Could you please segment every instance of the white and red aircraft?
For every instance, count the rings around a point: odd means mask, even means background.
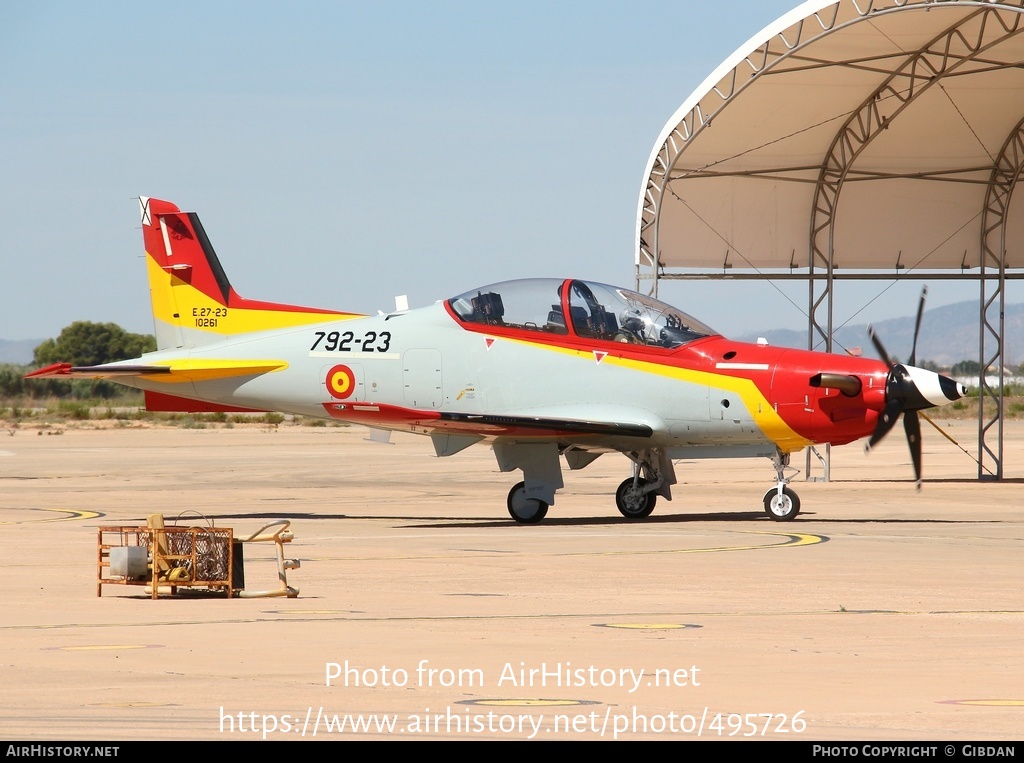
[[[872,337],[883,361],[731,341],[672,306],[629,290],[581,280],[522,279],[480,287],[428,307],[369,316],[242,299],[232,288],[196,214],[183,212],[170,202],[141,198],[142,221],[158,351],[136,359],[90,367],[55,364],[27,376],[107,378],[145,391],[147,409],[183,411],[278,411],[429,435],[438,456],[450,456],[476,443],[491,444],[501,471],[522,470],[524,479],[508,493],[508,512],[517,523],[539,523],[563,485],[560,456],[574,469],[582,469],[606,452],[623,452],[633,463],[632,474],[616,490],[616,506],[627,519],[649,516],[658,496],[671,500],[675,459],[760,456],[772,459],[778,479],[762,499],[769,518],[793,520],[801,502],[788,484],[790,454],[817,443],[845,444],[867,436],[872,447],[903,417],[917,479],[921,470],[919,411],[964,397],[963,385],[914,365],[916,348],[907,365],[891,363],[878,337]]]

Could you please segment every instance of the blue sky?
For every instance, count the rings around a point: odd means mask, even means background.
[[[646,161],[662,125],[701,81],[752,35],[797,4],[792,0],[678,0],[671,2],[504,2],[88,3],[9,2],[0,5],[0,251],[5,268],[0,290],[0,339],[52,337],[73,320],[115,321],[133,332],[152,331],[135,196],[157,196],[199,213],[236,290],[246,297],[365,312],[392,308],[396,294],[407,294],[415,307],[488,283],[515,277],[575,276],[632,286],[635,214]],[[726,333],[807,325],[802,313],[767,285],[675,284],[666,285],[661,296]],[[890,290],[855,322],[913,313],[919,287],[908,283]],[[975,286],[932,287],[932,304],[977,298]],[[836,314],[840,322],[885,286],[861,287]],[[804,287],[787,287],[797,305],[807,304]]]

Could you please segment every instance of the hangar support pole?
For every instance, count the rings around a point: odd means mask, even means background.
[[[1024,119],[1022,119],[1005,142],[995,162],[987,189],[982,221],[980,277],[979,400],[979,479],[1003,479],[1003,440],[1004,386],[1002,382],[1005,340],[1004,311],[1006,272],[1006,231],[1008,214],[1013,193],[1024,167]],[[997,388],[993,389],[986,378],[989,367],[996,372]]]
[[[836,185],[835,194],[824,193],[816,197],[816,201],[824,204],[822,227],[816,231],[812,226],[810,238],[812,245],[808,265],[808,350],[813,351],[820,340],[824,340],[825,352],[832,352],[833,325],[834,249],[832,240],[834,203],[838,189]],[[831,446],[826,444],[824,457],[812,445],[806,449],[805,470],[805,480],[829,482],[830,476]],[[828,236],[827,253],[820,250],[813,245],[817,238],[817,234],[826,228]],[[812,456],[817,458],[822,465],[823,475],[819,478],[812,475],[814,463]],[[824,302],[826,313],[826,325],[823,329],[816,317]],[[815,273],[815,265],[820,265],[824,268],[823,278],[816,278]],[[823,287],[819,296],[816,282],[823,281]],[[818,222],[816,214],[812,219],[812,225]]]
[[[934,37],[919,49],[908,53],[906,58],[850,115],[836,134],[819,173],[811,212],[809,276],[810,302],[808,347],[812,349],[817,338],[814,333],[825,336],[825,352],[832,352],[833,316],[832,288],[835,265],[834,233],[841,191],[858,158],[898,115],[932,87],[974,60],[985,51],[1017,33],[1021,15],[1014,13],[1004,20],[995,9],[981,8],[958,21]],[[982,343],[988,325],[990,332],[996,335],[996,358],[1002,359],[1002,300],[1004,277],[1004,258],[998,254],[995,258],[999,268],[998,287],[988,303],[984,298],[986,280],[982,277]],[[990,389],[988,393],[996,407],[995,419],[986,425],[979,421],[979,450],[985,447],[985,432],[998,423],[998,458],[990,451],[1001,473],[1002,409],[1002,384],[998,397]],[[815,298],[815,279],[812,271],[817,263],[826,267],[825,287],[820,297]],[[1000,326],[997,332],[986,321],[987,310],[997,299],[999,307]],[[824,303],[827,314],[825,331],[817,315]],[[808,450],[806,468],[810,480],[811,454]],[[987,387],[982,372],[982,387]],[[825,461],[826,476],[830,468]]]

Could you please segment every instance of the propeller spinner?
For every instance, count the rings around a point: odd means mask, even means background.
[[[949,378],[916,366],[916,348],[924,311],[927,291],[927,286],[922,291],[917,316],[909,364],[898,364],[893,361],[873,328],[869,326],[868,332],[871,340],[883,361],[890,367],[886,385],[886,403],[866,447],[867,452],[884,438],[894,426],[898,418],[903,415],[904,427],[914,467],[917,490],[921,485],[921,435],[919,411],[957,400],[967,395],[966,387]]]

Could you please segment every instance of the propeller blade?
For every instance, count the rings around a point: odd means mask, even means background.
[[[905,365],[896,365],[888,354],[881,340],[872,327],[868,327],[869,336],[881,358],[890,367],[886,383],[886,402],[865,450],[869,451],[889,433],[901,414],[914,468],[916,487],[920,492],[922,481],[922,453],[920,419],[919,410],[943,404],[943,399],[952,400],[967,394],[966,388],[947,378],[917,367],[916,350],[926,304],[927,290],[926,285],[922,290],[918,308],[909,363]],[[821,373],[822,380],[827,375]]]
[[[922,473],[921,465],[922,457],[921,434],[919,414],[916,410],[910,410],[905,412],[903,416],[904,426],[911,455],[914,467],[917,491],[920,491],[921,487]]]
[[[864,450],[868,451],[884,438],[893,427],[898,419],[900,414],[903,410],[901,401],[897,399],[888,401],[883,411],[880,415],[874,432]]]
[[[912,348],[909,360],[909,365],[916,366],[916,349],[919,333],[921,328],[927,293],[927,286],[925,285],[922,290],[916,321],[915,330],[913,338]]]
[[[875,332],[872,326],[869,325],[868,330],[869,336],[881,358],[891,370],[894,364],[877,334]]]

